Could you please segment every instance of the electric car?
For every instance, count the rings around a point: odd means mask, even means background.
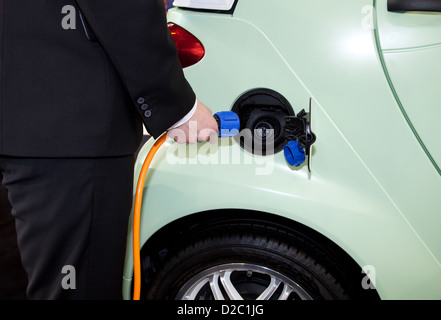
[[[240,119],[240,133],[234,137],[221,138],[214,144],[179,145],[170,139],[157,151],[145,180],[140,231],[142,276],[141,299],[221,300],[256,299],[441,299],[441,125],[441,1],[437,0],[291,0],[279,1],[257,0],[176,0],[168,15],[169,27],[176,42],[185,74],[200,100],[215,112],[233,110]],[[123,297],[131,300],[134,268],[130,225],[124,276]],[[135,169],[136,177],[154,141],[150,138],[139,154]]]

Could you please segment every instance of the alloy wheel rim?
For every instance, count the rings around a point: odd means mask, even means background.
[[[176,297],[177,300],[246,300],[252,299],[259,300],[311,300],[312,298],[305,289],[292,279],[270,268],[255,264],[235,263],[229,263],[211,267],[200,272],[191,278],[179,291]]]

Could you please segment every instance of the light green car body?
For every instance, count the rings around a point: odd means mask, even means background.
[[[312,100],[312,128],[318,139],[313,144],[310,173],[306,164],[297,168],[288,165],[282,151],[270,156],[254,156],[245,151],[231,138],[221,138],[215,147],[203,142],[187,147],[187,155],[174,141],[168,140],[159,151],[152,163],[146,181],[143,200],[141,227],[141,247],[163,227],[178,219],[202,212],[213,214],[213,210],[251,210],[281,216],[305,225],[323,235],[335,243],[366,270],[381,299],[441,299],[441,98],[441,15],[434,13],[393,13],[386,10],[386,0],[317,0],[299,1],[239,0],[233,14],[198,12],[176,8],[168,12],[168,19],[188,30],[202,42],[206,51],[204,58],[197,64],[185,69],[185,73],[200,100],[215,112],[231,109],[235,101],[246,92],[256,88],[267,88],[284,95],[297,113]],[[130,300],[133,275],[132,230],[130,225],[122,294]],[[139,173],[144,159],[153,142],[151,138],[140,152],[135,169],[135,178]]]

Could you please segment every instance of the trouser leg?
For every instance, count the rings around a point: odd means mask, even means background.
[[[125,157],[90,159],[34,159],[0,158],[0,168],[3,172],[3,184],[7,189],[16,223],[17,239],[23,266],[28,275],[28,283],[27,294],[30,299],[120,299],[128,219],[132,203],[133,163],[133,156]]]

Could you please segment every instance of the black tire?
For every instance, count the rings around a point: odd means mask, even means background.
[[[265,294],[265,299],[335,299],[339,300],[351,298],[347,283],[347,272],[343,269],[339,269],[337,262],[332,260],[329,254],[324,252],[317,246],[306,241],[304,237],[268,226],[247,226],[230,224],[218,226],[192,236],[192,240],[188,241],[167,254],[166,258],[156,271],[154,277],[144,288],[145,298],[150,300],[183,299],[214,300],[215,296],[207,284],[199,290],[191,286],[199,283],[202,287],[202,280],[211,275],[212,280],[231,270],[228,289],[233,284],[234,289],[246,300],[255,300],[269,285],[270,281],[281,282],[277,289],[270,294]],[[234,299],[219,279],[219,292],[226,299]],[[285,291],[288,287],[292,292]]]

